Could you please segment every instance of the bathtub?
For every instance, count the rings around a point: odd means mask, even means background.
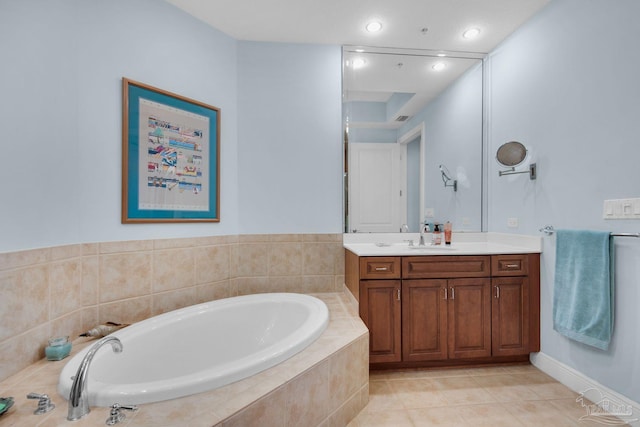
[[[90,406],[110,406],[116,403],[127,405],[149,403],[172,399],[215,389],[250,376],[276,365],[304,349],[320,336],[327,327],[329,318],[327,306],[320,300],[307,294],[269,293],[235,297],[203,303],[150,318],[113,333],[123,344],[123,353],[115,354],[109,345],[103,346],[96,354],[90,367],[87,386]],[[57,391],[68,400],[72,380],[83,357],[90,349],[91,344],[69,360],[61,372]]]

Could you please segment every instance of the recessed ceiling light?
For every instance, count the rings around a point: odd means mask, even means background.
[[[446,57],[446,54],[444,53],[438,53],[437,56],[440,57]]]
[[[365,27],[368,32],[377,32],[381,30],[382,29],[382,25],[380,22],[376,21],[373,21],[369,23]]]
[[[359,53],[363,53],[365,50],[362,48],[356,48],[355,51]]]
[[[463,38],[468,39],[473,39],[479,36],[480,32],[480,29],[478,28],[472,28],[465,30],[463,33]]]
[[[446,68],[446,64],[442,62],[436,62],[432,67],[433,70],[436,71],[441,71],[445,69]]]

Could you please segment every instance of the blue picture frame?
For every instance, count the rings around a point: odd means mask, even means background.
[[[122,197],[122,223],[205,222],[220,222],[220,109],[201,102],[125,78],[123,78]]]

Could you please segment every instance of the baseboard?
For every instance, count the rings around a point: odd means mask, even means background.
[[[617,415],[622,420],[631,426],[640,427],[640,404],[614,391],[568,366],[543,353],[531,353],[530,362],[539,369],[577,393],[581,394],[592,402],[596,403],[599,407]],[[605,416],[591,405],[585,402],[585,420],[596,422],[609,425],[613,425],[610,418]]]

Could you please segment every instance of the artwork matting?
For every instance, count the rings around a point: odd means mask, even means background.
[[[220,109],[176,94],[125,78],[123,78],[122,193],[122,223],[203,222],[219,222],[219,197]]]

